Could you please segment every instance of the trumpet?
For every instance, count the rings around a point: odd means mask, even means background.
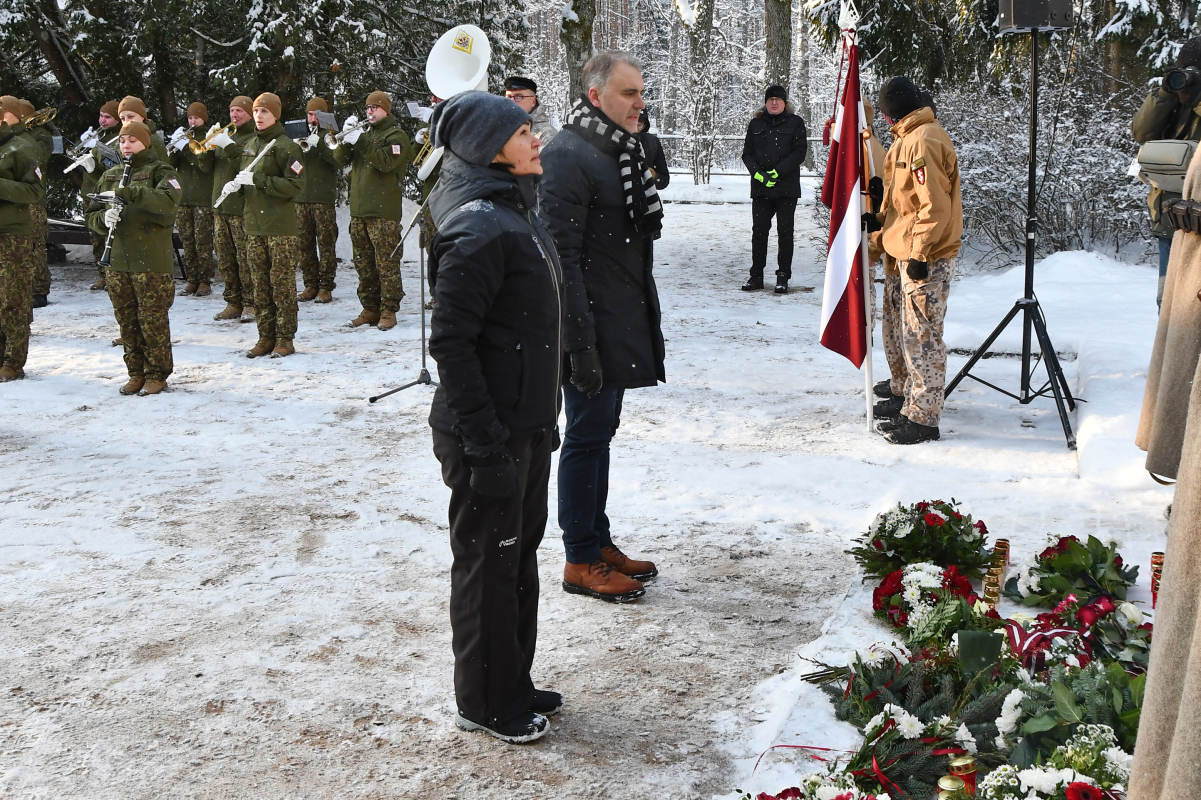
[[[194,154],[199,155],[217,148],[209,143],[215,138],[222,133],[232,137],[237,130],[237,125],[232,122],[225,126],[218,128],[214,126],[204,140],[198,141],[193,138],[188,143],[189,150]]]
[[[88,138],[86,131],[81,142],[71,148],[67,155],[73,162],[63,170],[64,174],[82,166],[85,159],[91,156],[91,150],[95,147],[109,149],[118,142],[121,135],[117,134],[105,142],[100,142],[98,136],[94,139]]]
[[[303,153],[306,153],[316,145],[319,140],[315,129],[311,129],[311,133],[307,136],[294,139],[294,141],[299,147]]]
[[[22,120],[27,128],[42,126],[54,119],[57,113],[57,109],[52,107],[47,107],[39,110]]]
[[[343,141],[346,136],[354,132],[366,130],[371,124],[369,120],[365,118],[339,133],[327,132],[325,136],[325,144],[332,150],[337,148]]]

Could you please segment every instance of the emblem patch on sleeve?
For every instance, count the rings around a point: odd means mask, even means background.
[[[290,167],[295,174],[299,175],[304,168],[300,161],[297,160],[292,163]]]
[[[175,190],[181,190],[181,186],[176,178],[170,178],[168,182]]]
[[[926,173],[924,167],[919,167],[913,170],[914,176],[916,180],[919,185],[924,185],[926,181]]]
[[[392,155],[396,156],[400,155],[402,151],[402,147],[398,144],[394,144],[390,147],[392,147]]]

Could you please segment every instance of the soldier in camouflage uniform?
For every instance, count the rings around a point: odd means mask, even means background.
[[[212,214],[213,160],[193,153],[188,145],[191,140],[199,141],[206,137],[207,109],[202,103],[194,102],[187,108],[188,136],[175,139],[170,146],[169,163],[177,172],[183,192],[176,220],[176,225],[182,245],[187,283],[180,295],[208,296],[211,292],[211,281],[213,273],[213,218]]]
[[[94,193],[99,179],[105,171],[118,163],[119,159],[108,153],[116,146],[120,126],[119,113],[119,102],[112,100],[103,104],[99,112],[96,132],[98,142],[82,162],[80,172],[81,176],[80,187],[84,208],[88,203],[88,195]],[[88,232],[99,279],[89,287],[95,291],[105,290],[107,285],[105,270],[100,263],[106,238],[89,228]]]
[[[358,317],[350,322],[350,326],[377,325],[379,330],[388,330],[396,326],[396,313],[404,294],[399,267],[402,251],[397,249],[401,216],[403,179],[412,155],[410,140],[392,117],[390,96],[383,92],[371,92],[366,101],[366,112],[370,125],[367,130],[349,134],[332,154],[340,166],[351,165],[349,196],[351,217],[350,233],[356,270],[359,276],[358,297],[363,308]]]
[[[253,267],[259,341],[246,355],[251,358],[270,354],[273,359],[294,354],[294,338],[297,327],[297,299],[295,274],[297,259],[298,226],[294,202],[305,186],[304,166],[299,146],[288,137],[279,118],[283,110],[279,97],[272,93],[263,93],[255,99],[253,109],[256,132],[243,151],[241,169],[225,190],[239,189],[244,196],[244,221],[249,259]],[[251,164],[263,148],[271,144],[271,150],[250,169]]]
[[[33,225],[28,256],[32,273],[32,308],[40,308],[47,306],[51,281],[46,252],[46,240],[48,232],[47,214],[44,199],[29,206]],[[52,133],[44,126],[29,127],[26,122],[35,112],[34,104],[24,99],[18,99],[20,123],[13,131],[28,144],[37,157],[39,178],[45,183],[45,172],[53,150]]]
[[[151,132],[143,122],[124,122],[119,143],[123,157],[132,165],[130,185],[119,186],[124,166],[113,167],[102,176],[99,185],[100,193],[124,201],[121,206],[96,200],[88,206],[87,224],[98,232],[114,231],[107,277],[108,291],[121,332],[129,381],[118,390],[124,395],[155,395],[163,391],[173,367],[168,311],[174,299],[172,228],[183,189],[174,170],[153,149]]]
[[[40,177],[36,154],[15,133],[14,126],[19,125],[19,107],[14,96],[0,97],[0,358],[0,382],[23,378],[28,351],[31,315],[31,263],[28,253],[32,231],[30,206],[44,201],[45,190]]]
[[[886,157],[884,169],[885,198],[883,208],[885,223],[880,239],[883,250],[901,266],[902,325],[906,373],[905,400],[898,417],[877,426],[889,443],[912,444],[938,439],[944,399],[946,356],[943,329],[949,291],[963,234],[958,160],[949,137],[937,122],[927,96],[906,77],[890,78],[880,90],[880,109],[891,124],[894,141]]]
[[[252,116],[253,102],[249,96],[236,96],[230,101],[229,120],[237,128],[232,137],[222,133],[211,142],[212,148],[200,157],[200,163],[210,163],[213,176],[214,243],[219,267],[224,285],[223,297],[227,307],[215,316],[215,320],[242,320],[249,323],[255,321],[253,272],[247,252],[243,213],[244,203],[241,191],[230,194],[220,206],[215,205],[224,186],[235,177],[240,169],[244,146],[255,136],[255,125]]]
[[[298,224],[300,265],[304,290],[297,298],[301,303],[313,300],[320,303],[330,303],[335,283],[337,262],[336,255],[336,241],[338,237],[335,208],[339,167],[330,150],[321,141],[321,132],[318,128],[316,111],[328,112],[328,106],[322,98],[313,98],[306,105],[306,114],[310,132],[302,156],[305,169],[305,188],[295,201]]]

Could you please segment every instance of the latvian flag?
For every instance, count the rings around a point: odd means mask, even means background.
[[[821,202],[832,210],[819,340],[823,346],[845,356],[858,368],[862,365],[868,350],[868,336],[864,295],[868,288],[864,282],[864,255],[861,245],[864,234],[861,222],[863,210],[861,193],[864,170],[861,140],[865,116],[861,101],[858,50],[853,38],[848,37],[847,74],[845,86],[832,131],[830,150],[821,197]]]

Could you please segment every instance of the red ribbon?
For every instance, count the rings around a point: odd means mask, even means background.
[[[847,753],[853,755],[853,751],[838,750],[831,748],[800,745],[776,744],[771,746],[760,755],[752,771],[752,776],[765,755],[772,750],[781,748],[786,749],[799,749],[839,753]],[[811,758],[824,762],[829,760],[818,756],[810,754]]]

